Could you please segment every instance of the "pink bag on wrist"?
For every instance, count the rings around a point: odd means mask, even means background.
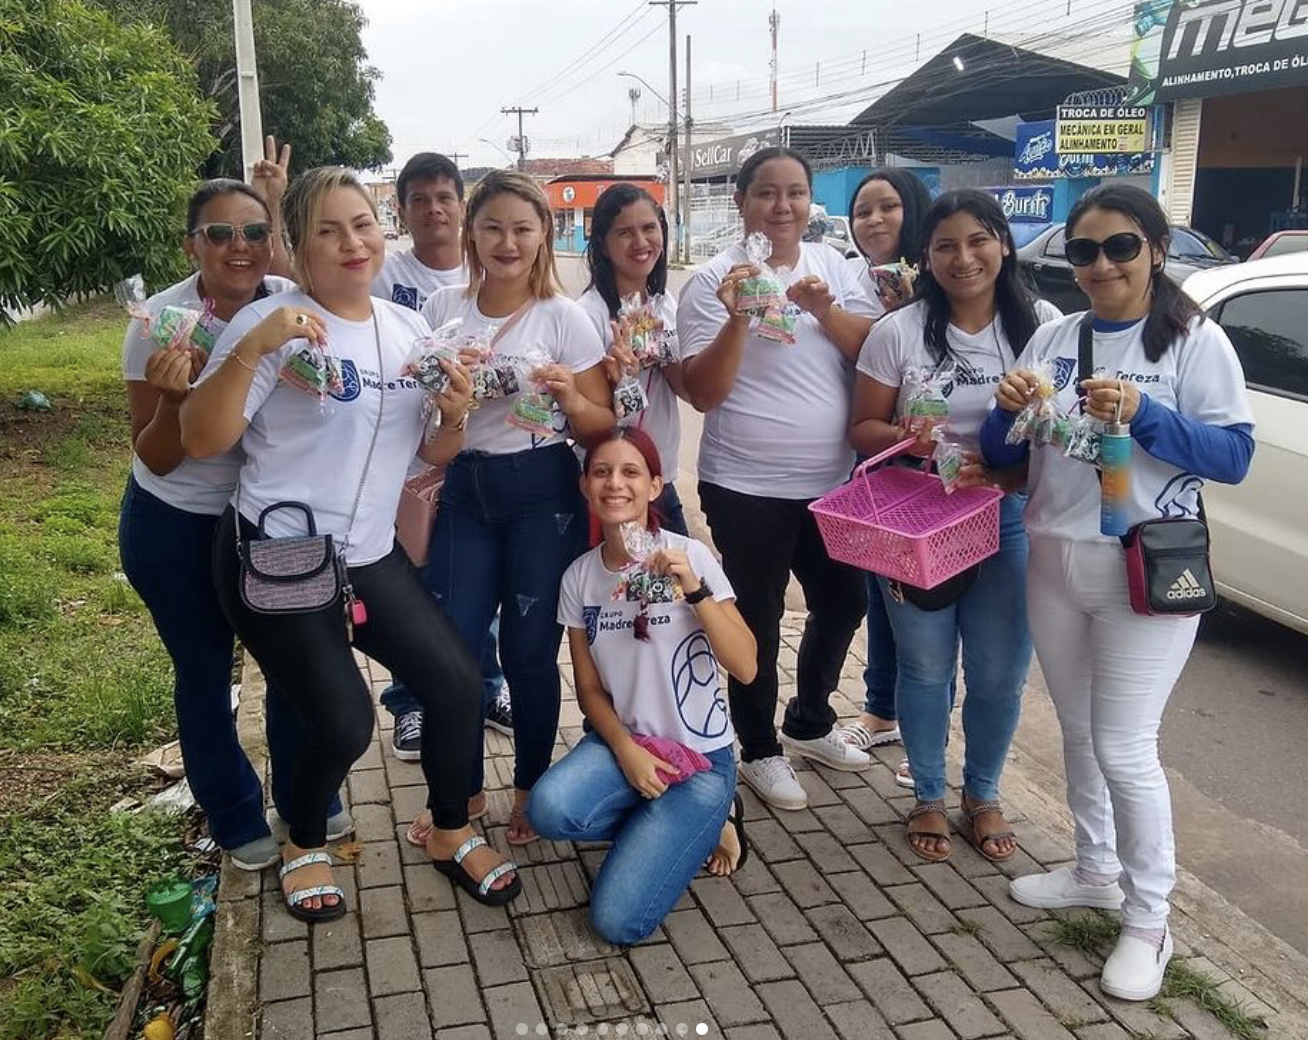
[[[637,733],[631,733],[633,741],[656,757],[673,766],[678,770],[674,776],[661,769],[657,771],[659,777],[664,783],[673,784],[683,782],[698,772],[710,770],[713,764],[706,756],[678,742],[666,738],[652,737]]]

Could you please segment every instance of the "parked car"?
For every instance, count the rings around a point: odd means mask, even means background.
[[[832,247],[846,257],[854,257],[860,255],[854,242],[848,218],[839,215],[831,216],[819,207],[815,207],[803,236],[805,242],[822,242]]]
[[[398,240],[400,237],[400,231],[398,227],[393,225],[387,225],[384,229],[383,233],[386,240]]]
[[[1302,251],[1308,251],[1308,230],[1284,230],[1271,233],[1249,256],[1250,260],[1279,256]]]
[[[1308,251],[1196,272],[1184,284],[1184,290],[1228,333],[1242,362],[1256,424],[1257,445],[1249,475],[1238,487],[1211,483],[1205,485],[1204,500],[1212,538],[1212,560],[1219,593],[1264,616],[1308,634]]]
[[[1090,303],[1075,282],[1072,267],[1066,259],[1064,225],[1057,223],[1017,250],[1019,267],[1031,288],[1041,297],[1048,300],[1065,313],[1087,310]],[[1182,226],[1172,226],[1165,271],[1179,286],[1194,272],[1218,266],[1232,264],[1238,262],[1216,242],[1200,231]]]

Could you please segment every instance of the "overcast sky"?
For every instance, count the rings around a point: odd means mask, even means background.
[[[668,10],[636,0],[564,0],[549,5],[536,0],[358,0],[369,21],[363,37],[371,61],[383,74],[377,85],[376,110],[391,128],[395,166],[422,149],[466,153],[460,165],[500,165],[517,120],[499,113],[502,107],[521,105],[541,111],[524,119],[533,157],[609,153],[631,122],[630,87],[642,90],[635,112],[639,122],[666,122],[667,110],[654,94],[668,96]],[[793,109],[793,123],[845,122],[885,88],[965,31],[981,34],[988,23],[991,36],[1034,39],[1058,51],[1108,24],[1126,26],[1133,4],[1125,0],[790,0],[779,0],[779,115]],[[768,110],[769,0],[701,0],[696,6],[678,7],[678,91],[684,90],[684,36],[692,35],[692,113],[697,122],[718,120],[743,130],[777,123]],[[617,75],[621,70],[644,77],[648,87]]]

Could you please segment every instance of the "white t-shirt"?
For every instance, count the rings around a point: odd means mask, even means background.
[[[640,604],[625,598],[625,578],[605,566],[598,546],[571,563],[562,580],[557,618],[561,625],[584,630],[603,687],[611,697],[617,714],[629,731],[673,740],[704,754],[730,745],[734,738],[728,707],[720,687],[718,663],[694,608],[678,596],[674,601],[649,603],[649,641],[636,639],[632,629]],[[664,530],[660,536],[662,546],[685,550],[695,571],[712,590],[713,598],[719,602],[735,600],[734,592],[713,552],[700,542]]]
[[[1017,352],[1009,343],[998,313],[990,325],[976,333],[968,333],[950,324],[945,332],[955,366],[955,378],[942,389],[949,403],[948,431],[950,439],[970,450],[978,450],[978,432],[994,401],[996,389],[1004,374],[1013,367]],[[858,371],[885,386],[901,388],[894,412],[897,419],[905,413],[907,394],[902,388],[908,373],[915,369],[935,370],[938,364],[925,342],[926,301],[919,301],[896,310],[878,321],[865,342],[856,365]],[[1057,319],[1062,313],[1046,301],[1038,300],[1034,308],[1040,323]]]
[[[1134,382],[1155,406],[1169,407],[1198,422],[1220,426],[1254,423],[1241,366],[1227,335],[1216,322],[1197,318],[1187,335],[1174,340],[1157,363],[1148,361],[1143,346],[1143,321],[1119,332],[1094,332],[1094,364],[1112,377]],[[1117,541],[1099,532],[1100,486],[1093,466],[1067,458],[1055,447],[1032,448],[1028,484],[1031,499],[1024,515],[1030,536],[1082,541]],[[1148,454],[1137,442],[1131,448],[1129,524],[1134,525],[1146,520],[1197,515],[1197,497],[1204,481]],[[1030,368],[1045,358],[1053,362],[1058,404],[1071,415],[1080,413],[1076,386],[1084,376],[1077,374],[1080,313],[1040,327],[1017,362],[1019,367]]]
[[[658,450],[665,481],[675,481],[677,477],[681,435],[678,398],[660,368],[648,368],[637,374],[648,401],[646,409],[631,419],[623,420],[623,425],[640,424],[653,440]],[[599,291],[591,287],[579,297],[578,302],[596,327],[606,351],[611,348],[613,339],[608,308]],[[665,328],[676,335],[676,298],[670,293],[664,293],[659,314]]]
[[[855,458],[846,436],[853,382],[853,365],[821,329],[816,318],[792,305],[797,317],[795,345],[783,345],[749,334],[733,386],[724,403],[706,413],[699,455],[699,474],[703,480],[745,494],[796,500],[817,498],[847,479]],[[727,320],[727,312],[715,292],[730,267],[747,262],[743,247],[737,243],[701,267],[682,290],[676,319],[683,361],[710,347]],[[838,305],[850,313],[871,318],[877,313],[844,259],[827,245],[803,243],[799,262],[787,282],[815,274],[828,284]]]
[[[603,346],[590,319],[576,302],[560,295],[532,302],[528,312],[500,338],[495,347],[496,357],[525,356],[538,350],[578,374],[599,364],[603,357]],[[560,409],[555,411],[554,432],[548,436],[535,435],[506,422],[513,409],[514,397],[483,401],[470,415],[465,435],[465,449],[497,454],[507,454],[565,442],[566,418]],[[481,313],[474,298],[467,296],[463,287],[441,289],[429,298],[421,313],[433,329],[455,318],[462,318],[464,331],[474,332],[485,327],[504,325],[508,319],[487,317]]]
[[[159,499],[183,511],[207,515],[220,515],[230,500],[241,464],[240,449],[235,448],[221,455],[204,459],[185,458],[169,473],[161,476],[154,474],[139,458],[133,457],[132,472],[138,485]],[[122,370],[125,381],[145,381],[146,361],[159,347],[149,336],[142,321],[133,318],[127,329],[122,347]],[[145,306],[151,314],[156,314],[166,306],[175,306],[202,311],[205,304],[198,291],[199,272],[151,297]],[[295,289],[295,283],[285,278],[266,276],[263,283],[269,295]],[[225,328],[227,323],[212,317],[208,326],[216,338]]]
[[[253,523],[267,505],[286,500],[304,502],[313,509],[319,533],[332,533],[338,544],[345,538],[385,387],[384,413],[348,543],[347,562],[354,567],[374,562],[388,554],[394,542],[396,510],[408,466],[423,441],[425,393],[416,381],[399,375],[413,341],[429,331],[419,314],[386,301],[374,301],[377,335],[373,320],[349,321],[331,313],[299,290],[275,298],[256,302],[239,311],[218,341],[205,376],[216,369],[244,335],[278,305],[310,309],[326,320],[329,347],[341,363],[344,389],[322,401],[282,381],[278,376],[285,359],[304,342],[294,340],[261,359],[246,400],[244,415],[249,423],[240,443],[246,455],[239,482],[239,511]],[[269,516],[266,530],[272,537],[304,534],[303,516],[280,509]],[[377,371],[377,339],[382,354],[382,372]]]
[[[467,269],[461,265],[450,269],[440,270],[429,267],[419,260],[411,248],[402,252],[387,253],[381,270],[372,285],[371,291],[373,295],[419,312],[428,298],[439,289],[468,284]]]
[[[885,313],[885,306],[882,300],[875,281],[870,272],[870,265],[866,258],[861,256],[847,257],[845,262],[850,271],[854,274],[860,286],[872,305],[874,317],[879,318]]]

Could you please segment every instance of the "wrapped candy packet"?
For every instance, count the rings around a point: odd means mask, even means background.
[[[946,392],[954,381],[956,373],[956,367],[953,361],[948,359],[936,368],[926,367],[910,369],[904,378],[904,388],[907,396],[903,408],[903,415],[908,421],[910,430],[916,432],[929,422],[944,423],[951,413]]]
[[[648,405],[648,399],[638,377],[629,374],[624,376],[614,388],[613,395],[613,405],[616,419],[620,423],[630,419],[641,413]]]
[[[557,401],[533,376],[539,368],[552,363],[550,356],[538,348],[530,348],[525,353],[494,359],[494,368],[501,388],[506,390],[505,396],[517,396],[505,422],[537,436],[548,437],[554,433],[554,418],[558,408]]]
[[[1101,461],[1101,455],[1103,424],[1089,415],[1084,414],[1070,420],[1070,428],[1062,451],[1066,457],[1098,467]]]
[[[460,358],[460,351],[467,349],[466,337],[462,332],[462,319],[455,319],[440,326],[428,335],[415,340],[401,370],[402,374],[412,377],[425,389],[434,394],[443,393],[449,386],[449,376],[441,365],[441,361],[458,362]]]
[[[212,307],[207,301],[203,311],[172,305],[166,305],[153,314],[149,310],[142,276],[136,273],[114,285],[115,299],[130,315],[144,324],[151,339],[158,347],[168,349],[194,345],[209,354],[216,338],[208,326],[212,318]]]
[[[667,330],[658,315],[663,303],[663,295],[655,295],[644,301],[640,293],[634,293],[620,299],[618,318],[627,322],[629,331],[629,346],[642,368],[668,365],[676,360],[675,343],[675,330]]]
[[[787,345],[794,345],[797,317],[787,297],[784,279],[790,272],[787,268],[770,268],[767,262],[773,251],[772,243],[763,232],[754,232],[745,239],[744,247],[748,261],[759,270],[758,274],[743,279],[737,286],[737,302],[739,307],[753,316],[755,320],[752,331],[761,338]]]
[[[1027,404],[1018,413],[1006,437],[1006,442],[1013,445],[1026,441],[1036,446],[1056,445],[1061,447],[1068,442],[1072,431],[1072,421],[1057,404],[1051,361],[1044,360],[1037,363],[1032,369],[1038,383]]]
[[[967,462],[967,454],[961,445],[946,439],[944,429],[938,428],[933,431],[936,447],[933,457],[937,473],[947,494],[951,494],[956,490],[961,470]]]
[[[317,398],[322,403],[328,394],[337,395],[343,392],[344,385],[340,363],[326,343],[318,345],[304,339],[290,341],[297,344],[287,357],[279,374],[280,379],[292,387]]]
[[[902,258],[898,261],[884,264],[870,265],[869,272],[879,294],[883,300],[893,300],[900,304],[912,298],[919,269]]]

